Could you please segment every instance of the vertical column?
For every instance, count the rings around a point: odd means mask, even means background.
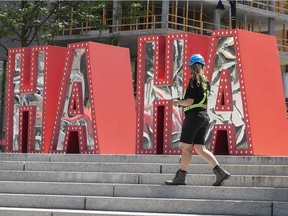
[[[274,35],[275,31],[275,19],[273,18],[268,18],[268,34],[270,35]]]
[[[201,1],[200,8],[200,15],[199,20],[200,24],[199,28],[200,26],[200,34],[203,34],[203,4]]]
[[[166,1],[162,1],[162,9],[161,28],[168,28],[169,12],[169,5],[170,1],[168,0],[164,0]]]
[[[229,1],[231,8],[231,25],[232,29],[235,29],[236,27],[236,0],[231,0]]]
[[[119,31],[119,19],[116,19],[117,15],[118,16],[122,17],[122,9],[121,2],[120,2],[116,0],[114,0],[113,3],[113,23],[112,21],[114,28],[113,26],[112,32]]]
[[[275,31],[275,19],[273,18],[268,18],[268,34],[270,35],[274,35]],[[271,0],[267,2],[269,2],[269,11],[274,12],[275,12],[276,6],[276,2],[275,0]]]
[[[225,8],[221,0],[219,0],[217,5],[216,6],[214,14],[214,28],[215,30],[219,30],[220,28],[221,23],[221,19],[224,13]]]

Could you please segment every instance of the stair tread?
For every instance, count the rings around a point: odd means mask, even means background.
[[[28,212],[42,213],[41,212],[47,213],[45,212],[53,213],[55,216],[57,212],[58,214],[56,215],[63,215],[59,213],[64,213],[68,215],[68,214],[72,216],[76,215],[86,215],[90,216],[97,215],[101,215],[106,216],[104,215],[115,216],[199,216],[199,214],[183,214],[163,213],[158,213],[148,212],[150,213],[144,212],[128,212],[120,211],[122,212],[116,211],[111,211],[83,210],[60,209],[44,209],[24,208],[18,208],[0,207],[0,212],[3,213],[3,211],[20,211],[21,213]],[[204,215],[207,216],[222,216],[220,215],[216,215],[212,214],[214,215]]]
[[[38,216],[34,209],[49,209],[41,212],[41,216],[57,216],[120,215],[126,216],[135,215],[174,215],[232,215],[235,211],[239,214],[246,215],[270,215],[272,211],[276,216],[288,211],[288,157],[245,157],[216,156],[221,165],[232,174],[229,180],[225,182],[223,186],[219,187],[212,186],[215,177],[210,166],[198,156],[193,157],[187,177],[188,185],[184,186],[168,186],[164,184],[165,180],[173,178],[179,166],[179,156],[157,155],[54,155],[47,154],[41,156],[31,154],[7,155],[0,154],[0,193],[0,216],[4,211],[8,215],[13,211],[15,216],[24,209],[30,209],[26,216]],[[217,208],[225,204],[226,208]]]

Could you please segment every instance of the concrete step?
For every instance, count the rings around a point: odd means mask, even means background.
[[[24,170],[25,168],[25,162],[19,161],[0,161],[0,170]],[[41,163],[37,161],[37,162],[34,163]]]
[[[109,155],[85,154],[35,154],[27,153],[23,154],[21,153],[17,154],[9,153],[0,153],[0,161],[43,161],[50,162],[48,161],[57,162],[107,162],[128,163],[132,162],[143,163],[175,163],[179,162],[180,156],[176,155],[172,156],[173,155]]]
[[[56,195],[92,196],[121,197],[155,198],[198,199],[232,200],[263,201],[279,201],[288,202],[288,188],[271,188],[249,187],[228,187],[224,186],[220,187],[206,186],[177,186],[155,185],[124,184],[107,184],[85,183],[73,183],[51,182],[33,182],[1,181],[0,193],[25,194]]]
[[[149,184],[164,185],[165,180],[174,178],[174,174],[140,173],[114,173],[92,172],[66,172],[40,171],[0,171],[0,181],[23,181],[56,182],[68,182],[91,183],[111,183],[134,184]],[[225,183],[226,186],[237,187],[274,187],[279,188],[284,187],[288,187],[288,176],[245,175],[232,175]],[[189,185],[200,186],[211,186],[215,181],[215,176],[212,174],[187,174],[187,180]]]
[[[288,157],[280,157],[274,156],[276,157],[266,156],[231,156],[215,155],[217,159],[220,164],[231,164],[250,165],[287,165],[288,163]],[[206,164],[206,163],[201,157],[197,155],[192,157],[192,164]]]
[[[0,161],[27,161],[66,162],[98,162],[131,163],[163,163],[178,164],[180,156],[178,155],[94,155],[72,154],[20,154],[0,153]],[[257,156],[230,156],[216,155],[217,160],[222,164],[230,164],[253,165],[288,165],[288,157],[279,157]],[[192,160],[192,164],[207,164],[201,157],[197,155],[193,155]]]
[[[86,208],[89,209],[105,210],[109,205],[109,209],[115,211],[122,211],[122,209],[133,211],[147,211],[166,213],[170,213],[197,214],[207,214],[242,215],[254,215],[252,216],[261,215],[261,216],[270,215],[272,211],[274,216],[279,215],[283,216],[283,215],[287,214],[288,208],[288,204],[287,202],[247,201],[220,200],[184,199],[177,199],[141,198],[123,198],[119,197],[115,198],[105,197],[87,197],[86,202]]]
[[[60,171],[83,172],[110,172],[133,173],[175,173],[178,168],[179,168],[179,164],[175,164],[141,163],[125,163],[91,162],[32,162],[28,161],[24,162],[16,161],[5,161],[0,163],[0,170],[9,170],[42,171]],[[275,175],[288,176],[288,165],[243,165],[233,164],[227,165],[222,165],[226,170],[234,175]],[[188,173],[193,174],[213,174],[211,167],[207,164],[191,164]]]
[[[265,175],[284,176],[288,176],[288,166],[286,165],[251,165],[229,164],[225,164],[224,163],[223,168],[233,175]],[[208,165],[200,164],[191,164],[189,167],[188,173],[191,174],[209,174],[213,173],[213,171],[211,167],[207,164]],[[179,164],[162,164],[161,167],[161,173],[175,173],[179,168]]]
[[[50,158],[51,162],[102,162],[133,163],[162,163],[179,164],[180,155],[95,155],[65,154],[67,155],[52,154]],[[228,156],[216,155],[217,160],[222,164],[231,164],[254,165],[288,165],[288,157],[282,157],[252,156],[232,156],[234,157]],[[201,157],[197,155],[192,155],[192,164],[208,164]]]
[[[10,216],[19,215],[23,216],[46,215],[52,216],[109,215],[168,215],[172,214],[201,215],[285,215],[288,211],[288,157],[268,157],[216,156],[218,160],[233,176],[220,187],[211,186],[215,180],[215,176],[207,163],[198,156],[193,156],[189,172],[187,176],[188,186],[168,186],[164,185],[165,180],[173,178],[179,166],[179,156],[159,155],[75,155],[45,154],[0,154],[0,216]]]
[[[14,181],[0,181],[0,193],[26,194],[59,195],[64,195],[87,196],[110,196],[108,197],[114,196],[115,184],[111,184],[107,183],[106,184],[92,183],[78,183],[56,182],[36,182]],[[131,184],[128,185],[131,186]]]
[[[0,161],[48,161],[46,162],[50,161],[50,154],[34,154],[26,153],[28,154],[20,153],[0,153]]]
[[[58,209],[43,209],[21,208],[14,208],[0,207],[0,215],[3,216],[199,216],[199,214],[176,214],[164,213],[166,214],[158,213],[154,213],[148,212],[150,213],[140,212],[128,212],[104,211],[80,210]],[[214,215],[204,215],[207,216],[220,216],[222,215],[218,215],[212,214]]]
[[[230,215],[232,211],[236,215],[262,215],[260,216],[270,215],[272,211],[274,215],[284,215],[288,210],[288,202],[256,201],[245,201],[223,200],[213,200],[191,199],[174,199],[152,198],[105,197],[99,197],[89,196],[85,197],[81,196],[58,196],[38,195],[0,194],[0,206],[3,207],[43,208],[54,209],[76,209],[80,210],[115,211],[163,213],[192,214],[226,214]]]
[[[229,187],[223,186],[219,187],[209,186],[177,186],[155,185],[115,185],[113,193],[114,197],[133,197],[156,198],[193,199],[203,199],[226,200],[230,200],[265,201],[279,201],[288,202],[287,191],[288,193],[288,188],[271,188],[249,187]]]
[[[0,181],[24,181],[55,182],[68,182],[91,183],[116,183],[135,184],[139,184],[139,178],[140,174],[132,173],[112,173],[90,172],[69,172],[37,171],[9,171],[3,170],[5,171],[0,171]]]
[[[260,176],[254,175],[232,175],[224,184],[225,186],[236,187],[276,187],[274,188],[288,187],[288,176],[270,176],[258,175]],[[187,177],[188,185],[201,186],[211,186],[215,181],[215,176],[206,174],[188,174]],[[138,177],[140,178],[139,183],[142,184],[162,184],[168,179],[173,179],[175,175],[169,174],[142,174]]]

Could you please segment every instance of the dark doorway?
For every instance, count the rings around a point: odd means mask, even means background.
[[[70,131],[69,134],[68,140],[67,153],[76,154],[80,153],[79,148],[79,142],[78,135],[78,131]]]
[[[164,131],[164,106],[158,106],[157,111],[157,154],[163,154],[163,147]]]
[[[227,131],[225,130],[217,130],[216,139],[215,147],[214,152],[214,154],[219,155],[229,155],[228,142]]]
[[[28,128],[29,120],[29,112],[27,111],[23,111],[22,118],[22,138],[21,136],[22,140],[22,149],[21,153],[27,153],[28,139],[28,130],[29,126]],[[20,143],[19,144],[20,146]]]

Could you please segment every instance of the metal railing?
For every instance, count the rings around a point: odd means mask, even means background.
[[[278,36],[277,40],[278,48],[280,51],[288,51],[288,39],[280,38]]]
[[[99,33],[104,32],[114,33],[126,31],[144,30],[157,29],[175,29],[175,30],[191,32],[201,34],[208,34],[212,32],[214,28],[214,23],[209,22],[205,21],[200,21],[196,19],[186,18],[181,16],[177,16],[172,14],[166,15],[151,15],[147,17],[146,16],[138,17],[134,17],[131,22],[123,22],[124,18],[117,19],[115,24],[112,24],[114,19],[106,19],[107,27],[99,30],[95,27],[91,26],[87,26],[83,24],[80,27],[63,29],[61,36],[83,34],[83,32],[94,31],[99,31]],[[221,26],[222,29],[228,29],[228,26]],[[176,22],[172,20],[178,20]]]
[[[275,5],[273,6],[270,4],[268,3],[272,1],[266,0],[244,0],[240,1],[238,0],[237,3],[240,4],[252,7],[259,9],[265,10],[268,11],[273,11],[276,13],[287,15],[288,15],[288,3],[286,0],[276,1],[275,0]]]
[[[155,15],[134,17],[130,19],[124,18],[119,18],[118,20],[114,20],[115,24],[113,24],[113,18],[105,20],[106,25],[101,29],[97,29],[97,27],[86,25],[83,22],[81,26],[82,27],[74,28],[63,29],[62,34],[63,36],[68,35],[75,35],[88,34],[93,31],[97,32],[99,37],[106,33],[115,33],[131,31],[147,30],[162,29],[171,29],[188,32],[199,34],[210,35],[213,30],[214,30],[215,24],[210,22],[178,16],[171,14],[166,15]],[[256,27],[253,27],[253,24],[244,22],[239,20],[237,22],[237,28],[244,29],[251,31],[258,32]],[[284,51],[288,51],[288,46],[287,48],[288,40],[286,39],[277,37],[277,41],[279,50]],[[228,19],[227,20],[223,20],[226,25],[221,25],[219,29],[230,29],[230,23]]]

